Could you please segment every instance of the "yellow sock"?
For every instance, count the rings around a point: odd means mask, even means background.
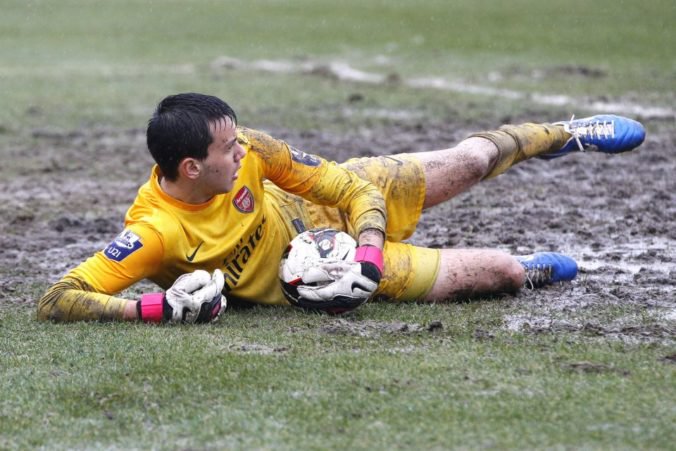
[[[499,130],[482,132],[471,135],[471,137],[480,137],[491,140],[497,147],[499,151],[499,156],[494,166],[484,179],[495,177],[519,162],[532,157],[559,150],[568,140],[572,136],[560,125],[527,123],[517,125],[503,125]]]

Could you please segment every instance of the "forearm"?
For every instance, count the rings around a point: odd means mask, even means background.
[[[384,237],[387,217],[385,201],[382,194],[376,186],[360,178],[356,174],[341,168],[337,168],[332,165],[335,169],[332,173],[333,177],[328,175],[323,179],[322,184],[318,184],[313,187],[312,194],[315,199],[321,199],[330,197],[329,193],[334,196],[335,206],[347,213],[351,224],[359,240],[363,234],[381,233]]]
[[[135,320],[137,316],[136,311],[136,302],[96,292],[84,281],[68,276],[50,287],[40,300],[38,304],[38,320],[50,320],[60,322],[87,321]]]

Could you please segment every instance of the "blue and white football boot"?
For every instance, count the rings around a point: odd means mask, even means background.
[[[573,115],[570,121],[554,123],[562,126],[572,136],[560,150],[538,156],[543,159],[550,159],[562,156],[572,151],[583,151],[590,150],[613,154],[629,151],[639,146],[645,140],[645,130],[642,124],[634,120],[625,117],[614,115],[597,115],[576,120]]]
[[[573,280],[576,276],[578,271],[578,266],[574,259],[559,253],[549,252],[540,252],[532,254],[516,257],[525,269],[526,275],[526,286],[532,289],[555,283]]]

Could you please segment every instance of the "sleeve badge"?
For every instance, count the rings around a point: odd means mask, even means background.
[[[126,229],[119,235],[104,249],[103,254],[109,259],[118,262],[120,262],[139,249],[143,246],[142,242],[140,237],[130,230]]]
[[[317,157],[313,155],[304,152],[293,147],[289,146],[290,151],[292,160],[298,163],[314,167],[321,165],[321,160]]]

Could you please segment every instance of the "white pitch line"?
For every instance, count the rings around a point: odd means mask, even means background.
[[[397,78],[396,82],[415,89],[429,89],[494,97],[517,101],[522,100],[550,106],[569,106],[599,112],[611,112],[637,115],[647,119],[675,119],[676,115],[674,108],[659,106],[649,106],[622,100],[608,102],[559,94],[544,94],[536,92],[525,92],[483,85],[469,84],[440,77]],[[210,65],[213,70],[229,69],[272,73],[313,75],[330,77],[345,82],[371,84],[382,84],[390,82],[390,76],[380,73],[363,71],[355,68],[346,62],[336,61],[325,63],[309,60],[275,60],[265,59],[246,61],[227,56],[223,56],[214,60]],[[49,66],[0,66],[0,77],[63,77],[72,75],[121,76],[137,76],[146,74],[169,73],[179,75],[191,75],[197,73],[197,65],[187,63],[160,65],[156,64],[146,65],[76,64]]]
[[[415,77],[398,81],[408,87],[420,89],[435,89],[445,91],[489,96],[503,98],[511,100],[524,100],[551,106],[564,106],[568,105],[600,112],[611,112],[638,115],[645,118],[666,119],[676,118],[676,112],[673,108],[648,106],[630,102],[605,102],[580,98],[559,94],[545,94],[534,92],[525,92],[482,85],[468,84],[439,77]],[[322,75],[332,77],[341,81],[372,84],[382,84],[388,82],[389,77],[383,74],[358,70],[344,62],[336,62],[322,63],[305,60],[297,62],[285,60],[261,60],[248,62],[228,57],[223,57],[213,61],[211,67],[216,70],[223,68],[246,70],[255,70],[264,72],[289,74],[294,73]]]

